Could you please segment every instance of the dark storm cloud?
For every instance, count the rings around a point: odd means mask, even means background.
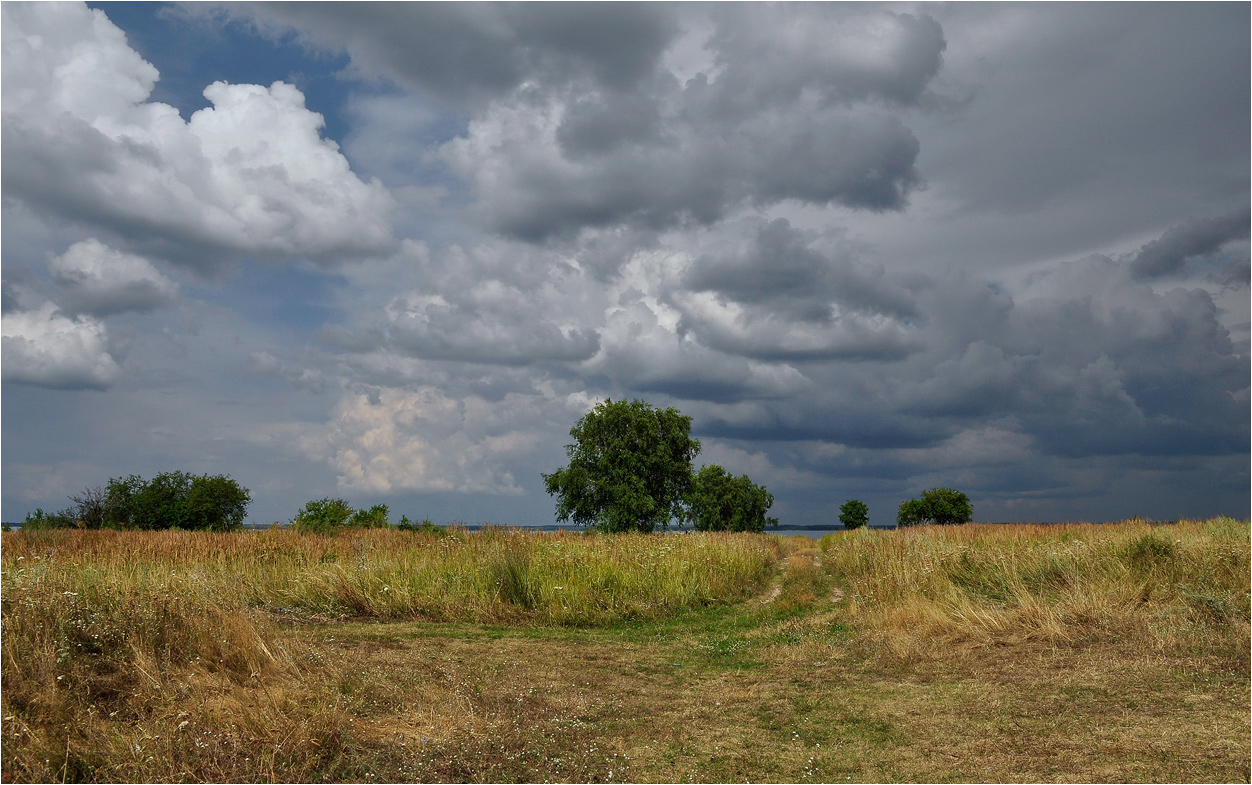
[[[1066,460],[1099,456],[1138,456],[1157,463],[1181,456],[1230,456],[1249,450],[1248,355],[1233,344],[1207,291],[1178,288],[1159,294],[1131,277],[1129,264],[1094,255],[1038,276],[1009,295],[968,279],[940,280],[917,290],[916,309],[922,314],[921,351],[899,361],[868,365],[846,362],[799,362],[795,366],[812,382],[783,399],[705,406],[699,419],[704,434],[751,441],[784,440],[826,442],[869,451],[923,450],[915,456],[887,455],[865,460],[893,477],[903,464],[918,472],[932,450],[957,455],[954,465],[975,466],[1000,438],[1012,460],[1026,464],[1047,455]]]
[[[649,96],[637,94],[610,94],[606,96],[590,96],[577,99],[566,107],[564,117],[555,135],[565,156],[572,160],[583,160],[614,151],[626,144],[655,145],[664,141],[661,115],[657,103]]]
[[[1249,239],[1250,220],[1249,211],[1245,208],[1227,215],[1206,219],[1192,219],[1168,231],[1158,239],[1143,246],[1131,262],[1131,274],[1138,279],[1160,277],[1180,272],[1188,260],[1213,254],[1228,242]]]
[[[663,131],[647,133],[627,142],[619,131],[613,136],[583,134],[575,160],[567,160],[561,141],[583,132],[558,130],[550,136],[538,114],[514,109],[441,148],[441,157],[472,185],[481,213],[491,229],[529,242],[575,235],[580,229],[625,224],[659,231],[691,222],[710,224],[722,219],[730,210],[749,205],[765,207],[790,199],[821,205],[837,205],[877,211],[899,209],[920,178],[915,166],[920,144],[898,119],[874,110],[797,110],[763,112],[741,122],[724,126],[703,125],[697,118],[665,117]],[[687,86],[684,97],[703,88],[703,84]],[[586,151],[598,147],[605,151],[593,156]]]
[[[1208,279],[1226,289],[1247,288],[1252,281],[1252,266],[1245,256],[1245,259],[1228,262],[1218,271],[1210,275]]]
[[[878,99],[904,104],[916,103],[939,70],[946,44],[941,26],[931,17],[850,8],[842,5],[800,3],[775,5],[735,4],[718,6],[714,12],[717,25],[709,43],[715,54],[715,61],[723,70],[717,81],[723,85],[712,101],[722,113],[739,115],[755,113],[762,106],[786,106],[796,103],[804,91],[813,92],[825,103]]]
[[[651,73],[656,61],[678,30],[672,7],[660,4],[638,3],[485,4],[479,3],[263,3],[250,6],[259,21],[292,26],[314,44],[347,50],[357,68],[367,73],[382,74],[453,104],[487,100],[507,94],[529,79],[557,85],[591,73],[599,85],[611,90],[626,90]]]
[[[1086,214],[1095,231],[1107,231],[1113,219],[1143,229],[1175,222],[1198,202],[1225,211],[1231,202],[1247,204],[1250,121],[1246,98],[1250,88],[1248,7],[1240,4],[1073,4],[1060,11],[1042,4],[970,4],[935,9],[951,46],[961,45],[960,54],[949,49],[943,72],[954,93],[966,96],[957,111],[918,116],[914,129],[927,140],[927,175],[942,183],[952,202],[1005,219],[1015,215],[1076,207]],[[1089,230],[1080,217],[1069,218],[1075,229]],[[957,118],[962,132],[950,133]]]
[[[653,5],[370,5],[360,12],[332,4],[257,6],[257,17],[293,24],[323,44],[346,48],[356,66],[453,101],[469,101],[476,113],[464,134],[443,146],[438,157],[471,186],[481,216],[493,231],[529,241],[574,237],[582,228],[630,225],[659,231],[693,221],[706,225],[745,205],[765,207],[787,200],[872,210],[899,210],[919,182],[917,138],[893,111],[918,102],[940,67],[945,41],[934,19],[882,11],[864,16],[829,7],[787,6],[771,9],[720,7],[707,43],[712,58],[705,69],[683,83],[662,65],[662,54],[682,31],[683,11]]]
[[[833,306],[842,306],[851,311],[886,315],[898,318],[917,318],[919,314],[910,292],[885,282],[882,270],[859,269],[853,262],[849,250],[837,257],[809,247],[812,239],[792,227],[786,219],[778,219],[760,226],[749,243],[728,248],[722,254],[701,256],[693,263],[683,283],[689,291],[713,291],[739,303],[768,304],[775,313],[785,313],[801,321],[830,322]]]
[[[903,411],[959,425],[997,417],[1009,417],[1047,453],[1067,455],[1156,454],[1227,454],[1248,448],[1248,408],[1236,396],[1247,387],[1248,357],[1235,348],[1207,291],[1176,288],[1161,295],[1132,279],[1127,266],[1096,255],[1039,277],[1011,297],[970,292],[961,297],[959,284],[944,283],[919,299],[930,320],[932,347],[897,379],[896,405]],[[967,342],[953,339],[963,333],[972,338]]]
[[[680,288],[665,297],[683,313],[680,330],[693,332],[704,344],[724,352],[767,360],[810,360],[827,359],[898,360],[921,349],[916,323],[923,318],[910,291],[886,278],[881,268],[870,267],[855,260],[856,249],[841,239],[810,236],[792,228],[787,220],[778,218],[725,241],[722,248],[700,255],[687,270]]]

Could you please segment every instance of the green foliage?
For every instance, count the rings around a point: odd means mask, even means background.
[[[147,530],[175,528],[212,531],[226,531],[242,528],[251,493],[228,476],[192,475],[179,471],[158,474],[149,482],[136,475],[110,480],[102,498],[91,488],[80,497],[72,497],[86,517],[80,519],[85,528],[102,527]],[[92,525],[97,518],[100,522],[98,526]]]
[[[21,525],[21,530],[41,530],[75,528],[75,521],[64,513],[46,513],[39,507],[32,513],[28,513]]]
[[[949,488],[937,488],[924,491],[919,499],[911,499],[902,503],[898,509],[897,524],[902,527],[930,523],[943,525],[965,523],[972,519],[972,506],[966,494]]]
[[[558,497],[557,519],[608,532],[652,531],[658,526],[667,527],[671,519],[685,516],[684,502],[692,487],[691,461],[700,450],[700,442],[690,437],[691,419],[672,408],[657,409],[642,401],[602,401],[569,431],[576,441],[566,447],[570,462],[567,468],[543,476],[547,492]]]
[[[388,506],[384,504],[377,504],[372,506],[367,510],[359,510],[352,514],[346,525],[357,528],[381,528],[389,525],[388,516]]]
[[[840,508],[839,521],[848,529],[856,529],[868,525],[868,506],[860,500],[852,499],[844,503]]]
[[[448,533],[446,528],[436,525],[427,518],[417,523],[411,522],[407,516],[402,516],[401,520],[396,529],[403,531],[410,531],[425,534],[433,534],[443,536]]]
[[[696,476],[688,500],[690,508],[689,514],[696,529],[702,531],[762,532],[766,524],[777,527],[779,521],[775,518],[767,518],[766,513],[773,503],[774,499],[764,486],[758,486],[745,475],[738,477],[731,476],[720,465],[709,465],[702,468]]]
[[[315,533],[326,534],[331,533],[346,524],[355,512],[345,500],[338,498],[328,498],[309,501],[301,511],[296,514],[292,521],[297,531],[304,533]]]
[[[246,509],[251,500],[250,492],[228,476],[205,476],[191,477],[190,485],[182,501],[183,509],[183,528],[214,531],[227,531],[242,528],[245,519]]]

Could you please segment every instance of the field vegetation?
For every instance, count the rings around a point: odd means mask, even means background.
[[[1247,522],[1218,519],[1169,525],[921,526],[895,531],[857,529],[814,540],[755,534],[537,534],[504,530],[348,528],[337,533],[33,530],[2,534],[2,765],[4,781],[886,781],[1249,781],[1249,528]]]

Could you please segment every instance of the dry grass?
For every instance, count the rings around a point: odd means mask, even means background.
[[[493,531],[447,543],[383,531],[338,538],[238,535],[3,536],[3,781],[869,781],[1249,781],[1248,524],[1223,520],[1166,527],[977,527],[840,534],[819,544],[803,538],[678,536],[550,539]],[[418,550],[440,553],[450,571],[499,569],[509,546],[523,553],[521,591],[473,600],[473,612],[408,601],[337,600],[335,574],[360,587],[393,586],[400,565],[426,565]],[[635,599],[560,605],[538,590],[557,574],[594,586],[598,571],[569,555],[618,563],[631,580],[598,585]],[[760,554],[778,567],[712,593],[691,575],[753,560]],[[294,561],[313,579],[298,593],[287,586]],[[578,621],[555,610],[583,607]]]
[[[447,536],[372,529],[331,536],[305,535],[289,530],[226,534],[191,532],[50,531],[6,533],[3,560],[7,590],[81,594],[92,607],[112,607],[159,597],[189,599],[227,609],[256,609],[299,618],[322,620],[352,617],[440,621],[527,622],[582,625],[610,623],[630,618],[660,618],[679,608],[738,601],[754,593],[773,568],[779,545],[767,538],[722,534],[688,537],[638,535],[597,536],[572,533],[536,534],[498,527],[472,533],[455,529]]]
[[[820,542],[828,570],[838,575],[848,595],[848,614],[900,655],[925,656],[939,640],[947,644],[1038,641],[1055,644],[1094,640],[1126,641],[1160,651],[1197,643],[1207,650],[1245,649],[1249,634],[1249,524],[1227,518],[1157,526],[1134,521],[1118,525],[973,525],[908,529],[895,532],[861,531],[828,535]]]

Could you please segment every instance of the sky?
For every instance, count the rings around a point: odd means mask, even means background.
[[[783,524],[829,525],[848,498],[866,501],[873,525],[892,524],[899,502],[939,485],[966,492],[979,522],[1249,516],[1250,7],[1245,3],[987,4],[217,4],[2,3],[2,332],[2,519],[68,506],[67,496],[117,477],[172,471],[230,475],[252,491],[251,522],[288,521],[306,501],[331,496],[421,519],[539,526],[555,518],[541,475],[564,466],[570,427],[599,401],[637,398],[687,414],[703,447],[695,466],[714,463],[768,486]]]

